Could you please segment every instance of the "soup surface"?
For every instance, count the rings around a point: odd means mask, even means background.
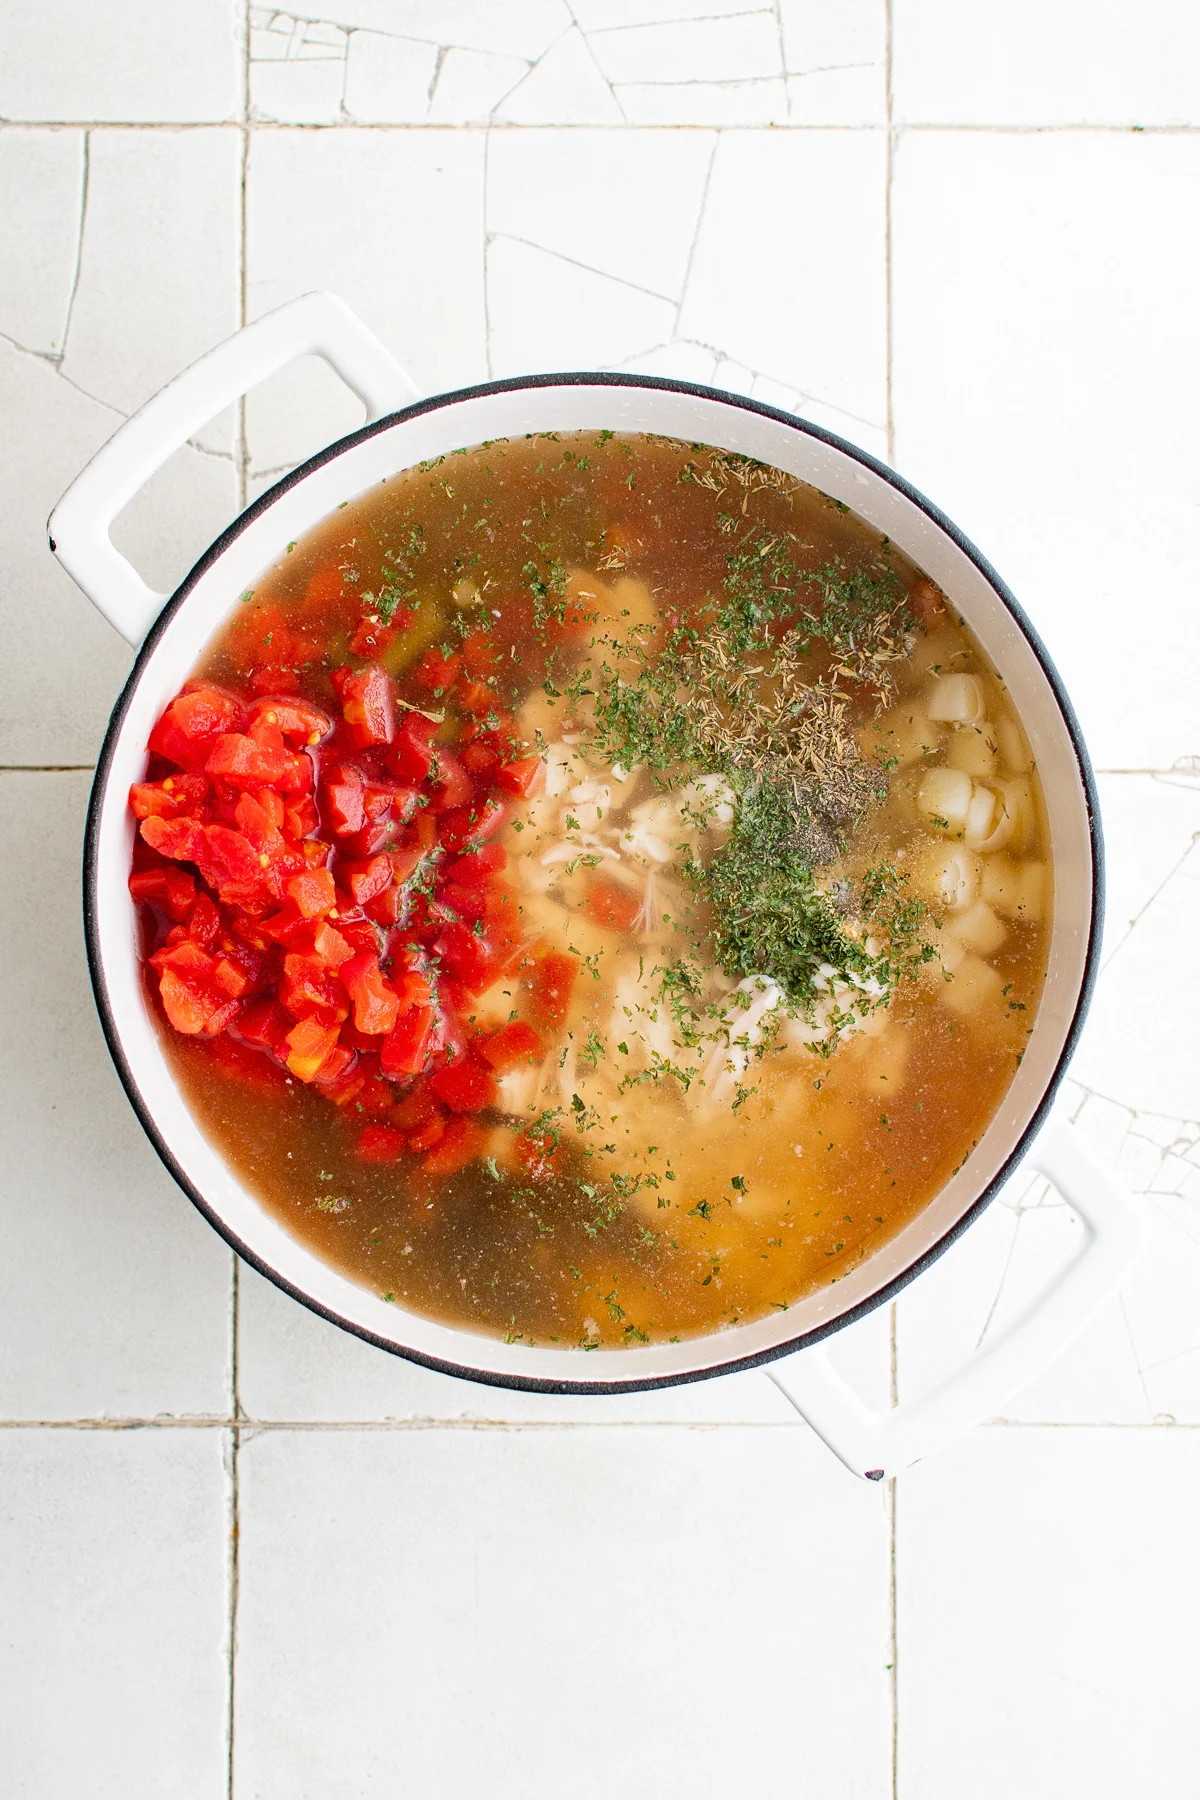
[[[767,1314],[841,1276],[894,1234],[971,1154],[1018,1065],[1042,986],[1050,887],[1038,777],[1004,688],[931,582],[841,505],[784,473],[703,446],[603,432],[496,441],[400,474],[333,515],[262,575],[151,735],[147,776],[130,794],[140,825],[130,889],[142,906],[148,988],[178,1080],[207,1131],[252,1191],[319,1255],[397,1306],[511,1340],[587,1348],[681,1339]]]

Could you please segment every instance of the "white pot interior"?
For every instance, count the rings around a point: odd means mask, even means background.
[[[145,659],[113,745],[97,820],[93,904],[101,983],[132,1083],[184,1180],[254,1259],[334,1318],[401,1350],[487,1378],[588,1386],[681,1378],[771,1351],[870,1302],[949,1234],[1000,1172],[1029,1125],[1059,1065],[1081,996],[1091,928],[1093,869],[1087,800],[1072,742],[1049,680],[1021,628],[977,565],[919,506],[856,457],[787,421],[762,415],[731,401],[658,388],[576,384],[488,392],[452,401],[391,425],[322,463],[266,506],[204,570]],[[240,1183],[194,1121],[175,1084],[141,991],[134,909],[126,886],[134,831],[125,800],[130,783],[144,774],[146,738],[160,710],[190,674],[206,643],[266,566],[336,506],[413,463],[488,439],[535,431],[603,428],[662,433],[743,453],[794,474],[842,502],[897,544],[943,588],[1007,684],[1029,738],[1045,789],[1056,892],[1047,979],[1028,1050],[995,1119],[963,1168],[912,1223],[844,1279],[770,1318],[683,1343],[587,1353],[510,1344],[410,1315],[336,1273],[288,1234]]]

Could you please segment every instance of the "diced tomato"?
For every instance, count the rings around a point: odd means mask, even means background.
[[[627,932],[632,928],[640,910],[640,902],[635,894],[609,881],[598,879],[592,883],[583,910],[593,923],[612,930]]]
[[[515,1157],[518,1164],[525,1172],[537,1179],[546,1179],[560,1171],[563,1159],[562,1151],[555,1135],[543,1129],[529,1128],[518,1134],[514,1146]]]
[[[439,828],[439,840],[449,850],[471,851],[480,847],[500,830],[507,817],[507,807],[500,800],[491,797],[471,805],[458,807],[442,815]]]
[[[466,742],[459,754],[464,767],[469,773],[476,776],[485,775],[497,768],[500,761],[500,756],[496,749],[485,741]]]
[[[462,1057],[436,1071],[430,1079],[430,1085],[440,1100],[454,1112],[477,1112],[495,1103],[497,1090],[493,1073],[471,1057]]]
[[[322,917],[335,906],[336,892],[333,877],[328,868],[314,868],[293,877],[287,884],[285,891],[303,917],[308,918]]]
[[[331,968],[338,969],[352,958],[354,951],[344,935],[323,919],[314,926],[312,934],[313,953]]]
[[[446,924],[434,943],[433,951],[449,971],[469,992],[479,993],[489,986],[498,972],[499,964],[494,949],[483,932],[470,928],[460,921],[456,920]]]
[[[260,743],[247,734],[229,733],[218,739],[205,764],[206,773],[239,786],[274,784],[284,785],[294,759],[284,744],[281,733],[278,746]]]
[[[335,835],[345,836],[362,830],[366,821],[365,804],[365,784],[362,772],[352,765],[337,765],[325,771],[320,786],[320,797],[322,818]]]
[[[319,821],[316,807],[311,795],[306,793],[290,800],[284,810],[284,831],[294,839],[306,839],[316,828]]]
[[[355,1153],[359,1160],[372,1163],[388,1163],[396,1161],[405,1152],[407,1141],[403,1133],[391,1126],[372,1124],[365,1127],[358,1138]]]
[[[172,920],[179,922],[186,918],[196,899],[195,878],[181,869],[161,868],[133,872],[128,880],[130,892],[135,901],[158,904]]]
[[[139,820],[152,816],[171,818],[197,811],[207,793],[208,785],[206,778],[198,774],[176,774],[158,782],[135,783],[130,787],[129,804],[134,814]]]
[[[457,1172],[481,1155],[487,1139],[485,1130],[474,1120],[459,1115],[449,1121],[441,1138],[435,1147],[424,1159],[422,1166],[427,1174],[447,1175]]]
[[[265,698],[255,701],[251,709],[251,732],[259,721],[278,728],[283,736],[298,744],[314,747],[331,731],[332,722],[326,713],[307,701],[290,696],[278,698]]]
[[[284,959],[284,975],[280,990],[280,999],[283,1006],[296,1019],[316,1019],[328,1026],[335,1026],[348,1016],[349,1009],[345,1002],[344,991],[334,972],[324,960],[315,954],[289,952]]]
[[[365,659],[373,659],[385,653],[396,639],[400,628],[394,624],[386,624],[376,618],[363,618],[350,639],[349,648],[351,655]]]
[[[368,821],[360,831],[344,837],[339,847],[342,855],[360,860],[365,860],[393,846],[399,829],[396,824],[385,817]]]
[[[475,790],[471,778],[458,757],[445,749],[438,749],[437,770],[430,778],[437,789],[431,803],[435,810],[442,813],[462,806],[471,800]]]
[[[224,959],[214,959],[189,939],[156,953],[150,960],[158,972],[160,997],[168,1020],[175,1029],[185,1035],[215,1035],[226,1027],[237,1014],[239,997],[245,986],[244,977]]]
[[[540,1062],[545,1054],[542,1040],[527,1024],[514,1020],[478,1046],[480,1054],[498,1074],[503,1074],[524,1063]]]
[[[435,846],[437,839],[437,821],[429,811],[418,812],[412,824],[411,833],[412,844],[423,853],[430,851]]]
[[[496,771],[494,778],[495,784],[507,792],[527,799],[539,791],[544,781],[546,768],[544,760],[539,757],[528,757],[505,764]]]
[[[487,891],[484,885],[465,885],[454,882],[447,882],[439,886],[438,895],[440,903],[461,917],[473,920],[485,915],[487,901]]]
[[[409,1006],[400,1013],[396,1025],[381,1047],[380,1057],[383,1074],[393,1079],[421,1073],[425,1067],[433,1038],[438,1015],[432,1001]]]
[[[235,730],[242,717],[242,707],[234,697],[208,685],[202,685],[178,696],[167,708],[150,734],[149,750],[186,769],[201,769],[221,735]]]
[[[278,662],[253,668],[247,684],[256,695],[277,697],[283,695],[295,695],[299,688],[299,675],[295,666],[285,666]]]
[[[423,1153],[430,1149],[442,1139],[447,1130],[447,1119],[440,1109],[433,1114],[415,1131],[410,1134],[408,1142],[411,1150],[418,1153]]]
[[[491,877],[504,871],[507,865],[507,852],[503,846],[493,843],[477,851],[471,852],[455,860],[446,867],[445,875],[448,880],[467,886],[488,881]]]
[[[222,926],[221,914],[207,893],[201,892],[195,898],[188,921],[188,936],[206,950],[211,950],[221,932]]]
[[[391,1108],[390,1116],[399,1127],[406,1131],[415,1131],[432,1119],[442,1117],[442,1110],[435,1096],[426,1084],[421,1084]]]
[[[341,602],[348,592],[341,569],[333,565],[326,565],[313,573],[307,584],[304,601],[305,610],[321,613]]]
[[[390,755],[390,766],[400,778],[420,783],[428,778],[437,756],[432,741],[439,727],[436,722],[415,711],[407,711],[397,729]]]
[[[384,1035],[391,1032],[396,1023],[400,1004],[397,995],[384,978],[374,955],[368,951],[353,957],[340,966],[340,976],[353,1005],[354,1023],[357,1031],[370,1035]]]
[[[310,942],[309,923],[290,900],[279,912],[262,918],[256,922],[258,934],[270,941],[290,947],[297,946],[301,941]]]
[[[338,1028],[336,1024],[325,1026],[315,1016],[300,1019],[287,1035],[285,1041],[287,1066],[292,1074],[306,1083],[314,1082],[326,1059],[338,1043]]]
[[[318,1085],[326,1092],[330,1086],[335,1086],[351,1071],[356,1059],[356,1054],[353,1048],[339,1041],[330,1051],[324,1059],[315,1078]]]
[[[492,710],[495,698],[494,691],[481,679],[464,679],[458,682],[455,694],[455,699],[462,710],[473,715],[486,715]]]
[[[449,690],[457,677],[462,662],[461,655],[456,652],[445,653],[437,647],[430,647],[425,653],[414,672],[414,679],[437,697]]]
[[[503,658],[502,654],[490,640],[489,634],[478,630],[471,633],[464,641],[461,653],[465,668],[471,676],[482,678],[492,673]]]
[[[578,959],[560,952],[548,952],[535,963],[531,976],[532,997],[535,1010],[542,1022],[548,1025],[560,1025],[565,1021],[579,968]]]
[[[331,678],[342,702],[343,715],[352,743],[359,748],[391,744],[395,734],[394,704],[390,678],[385,670],[377,664],[369,664],[360,670],[354,671],[346,667],[333,671]]]
[[[274,999],[264,999],[253,1003],[242,1010],[236,1022],[237,1035],[249,1044],[281,1054],[284,1041],[294,1022],[290,1015]]]
[[[338,871],[345,881],[357,905],[364,906],[393,884],[393,868],[390,858],[385,855],[377,855],[362,863],[343,863]]]

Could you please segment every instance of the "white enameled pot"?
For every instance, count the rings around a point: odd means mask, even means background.
[[[1092,773],[1068,700],[1033,630],[995,573],[950,522],[893,472],[832,434],[769,406],[692,384],[619,374],[539,375],[422,399],[382,346],[335,297],[310,294],[257,321],[198,361],[119,429],[66,493],[49,522],[50,546],[87,595],[140,651],[112,718],[95,779],[86,843],[85,918],[92,980],[108,1043],[135,1110],[168,1169],[208,1219],[249,1262],[297,1299],[367,1341],[456,1376],[549,1392],[604,1393],[668,1385],[759,1364],[850,1468],[873,1480],[904,1466],[1000,1408],[1002,1401],[1081,1330],[1110,1295],[1135,1252],[1135,1226],[1127,1205],[1088,1160],[1074,1132],[1053,1126],[1038,1135],[1080,1027],[1098,954],[1101,853]],[[1026,1053],[1000,1109],[967,1162],[914,1220],[843,1279],[770,1318],[682,1343],[590,1352],[509,1344],[412,1315],[341,1276],[300,1243],[248,1192],[198,1126],[176,1086],[142,993],[135,914],[126,885],[135,826],[125,802],[130,784],[144,775],[148,731],[242,595],[287,546],[340,505],[415,462],[503,435],[602,428],[659,433],[747,454],[813,483],[894,541],[943,588],[1005,680],[1024,724],[1044,783],[1056,890],[1047,980]],[[819,1341],[892,1296],[959,1236],[1023,1158],[1047,1176],[1086,1225],[1084,1249],[1024,1317],[931,1396],[872,1415],[832,1371]],[[152,592],[110,543],[110,523],[163,461],[209,418],[295,356],[321,354],[365,401],[370,423],[305,464],[254,503],[205,554],[171,597]]]

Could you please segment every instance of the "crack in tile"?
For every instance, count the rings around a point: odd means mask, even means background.
[[[677,305],[673,337],[678,340],[682,327],[682,312],[686,302],[700,236],[706,213],[715,162],[720,140],[719,135],[714,133],[713,139],[696,214],[696,218],[687,257]]]
[[[605,280],[670,305],[674,303],[670,295],[645,287],[581,261],[576,258],[509,232],[488,233],[488,243],[505,241],[518,244]]]
[[[622,124],[629,124],[627,114],[613,84],[606,75],[600,65],[592,48],[588,35],[579,24],[571,0],[563,0],[567,11],[573,22],[574,28],[578,33],[594,69],[599,78],[608,91],[620,115]]]

